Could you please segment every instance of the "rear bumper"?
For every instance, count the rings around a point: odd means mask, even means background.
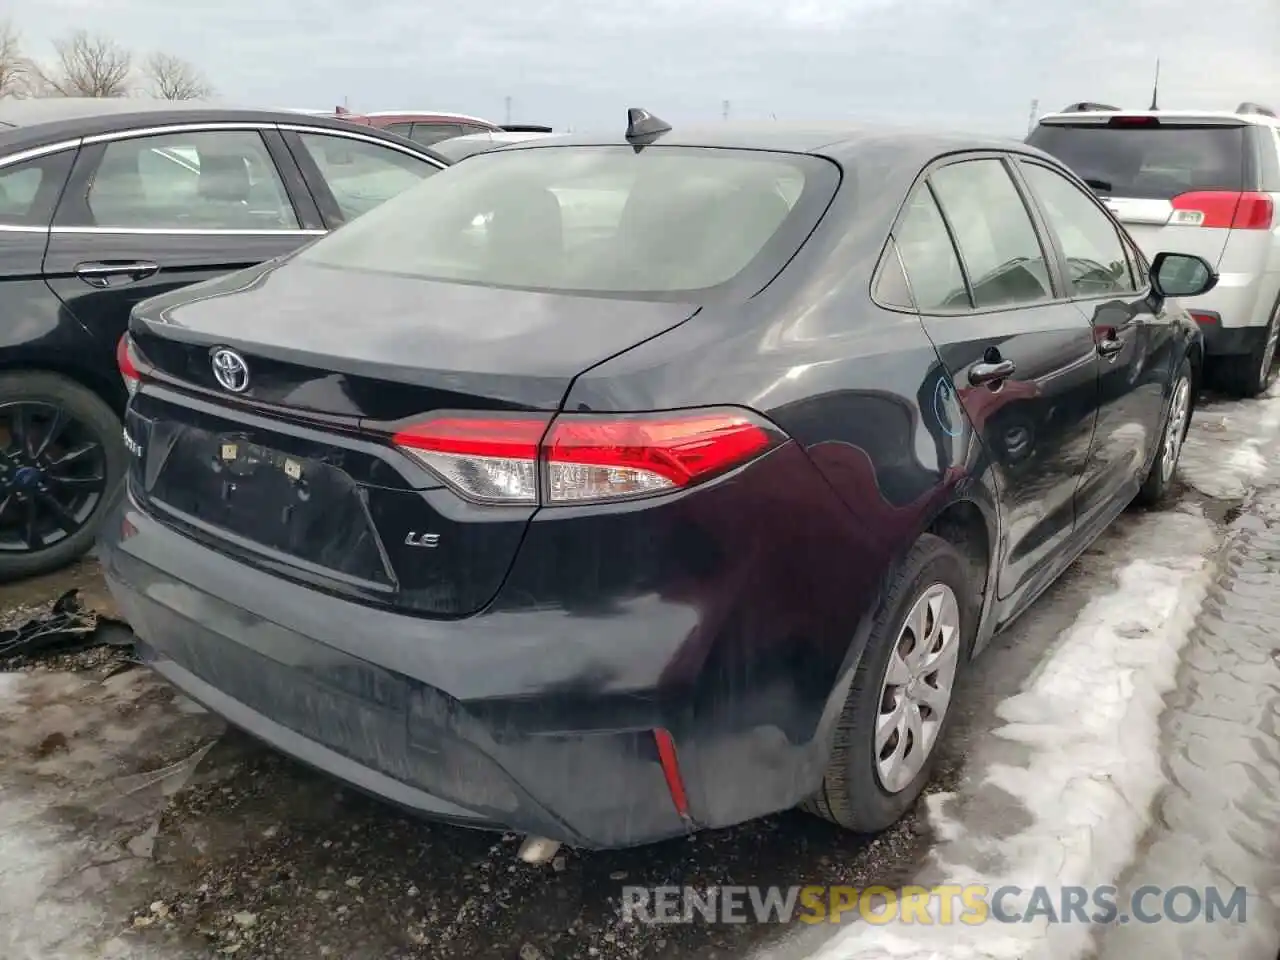
[[[1265,338],[1267,328],[1260,326],[1232,327],[1226,325],[1223,317],[1217,312],[1197,307],[1192,312],[1203,335],[1204,350],[1207,357],[1228,357],[1248,355],[1258,348]]]
[[[564,543],[579,564],[548,562],[549,550],[540,543],[515,568],[490,612],[456,621],[424,619],[362,605],[252,568],[175,531],[126,498],[105,525],[101,553],[108,585],[139,637],[141,656],[161,676],[238,727],[312,766],[425,816],[467,825],[537,834],[585,848],[626,847],[736,823],[793,806],[818,786],[831,736],[860,647],[856,579],[848,565],[781,583],[775,564],[803,563],[777,534],[777,555],[734,553],[711,581],[691,583],[687,569],[668,586],[610,598],[596,575],[595,603],[574,607],[547,602],[552,574],[582,587],[591,558]],[[817,483],[811,524],[779,515],[780,528],[805,552],[857,549],[842,536],[850,521],[799,450],[777,451],[758,482],[769,491]],[[679,812],[654,740],[659,728],[673,737],[689,815]],[[564,520],[532,528],[527,540],[566,535]],[[748,495],[757,481],[740,480],[721,497]],[[741,528],[741,507],[726,512],[723,522]],[[645,512],[655,530],[663,525],[662,510]]]
[[[679,835],[688,831],[667,788],[652,732],[657,716],[637,729],[555,729],[541,729],[536,714],[548,720],[561,709],[546,703],[511,704],[506,719],[498,705],[467,704],[388,665],[355,656],[306,634],[303,621],[326,620],[377,655],[398,641],[407,649],[424,626],[441,630],[437,641],[447,643],[450,624],[405,618],[388,634],[388,617],[280,580],[269,579],[270,599],[239,565],[172,532],[131,505],[123,506],[123,519],[137,531],[125,540],[109,535],[102,550],[109,588],[138,635],[141,659],[168,681],[238,727],[311,766],[428,817],[470,826],[517,830],[587,847],[625,846]],[[454,639],[453,667],[462,668],[472,649],[459,633]],[[420,635],[423,648],[438,647],[424,661],[439,656],[438,643]],[[166,555],[165,570],[147,561],[158,551]],[[184,570],[185,580],[167,570]]]

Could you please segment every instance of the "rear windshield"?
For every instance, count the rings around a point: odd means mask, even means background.
[[[783,267],[818,221],[839,182],[839,170],[829,161],[806,155],[654,145],[638,151],[626,146],[563,146],[508,150],[477,155],[429,179],[306,248],[298,258],[312,264],[429,279],[535,290],[652,299],[705,299],[719,293],[757,292]]]
[[[1131,127],[1096,125],[1067,126],[1042,123],[1029,138],[1027,142],[1061,159],[1098,193],[1120,197],[1167,199],[1189,191],[1224,191],[1239,192],[1245,189],[1245,132],[1243,126],[1202,126],[1169,125],[1148,127]]]

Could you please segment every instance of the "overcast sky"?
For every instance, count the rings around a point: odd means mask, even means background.
[[[5,5],[33,55],[46,56],[51,39],[76,27],[105,32],[140,52],[159,49],[191,59],[209,75],[222,97],[256,105],[325,108],[348,99],[352,109],[435,108],[471,113],[503,122],[506,96],[512,97],[512,120],[583,129],[624,123],[624,107],[636,104],[674,122],[719,119],[725,99],[734,118],[907,120],[1015,135],[1024,133],[1032,98],[1046,111],[1083,98],[1142,108],[1148,105],[1156,55],[1162,57],[1161,106],[1232,108],[1241,100],[1280,101],[1280,3],[1270,0],[779,0],[431,0],[17,0]]]

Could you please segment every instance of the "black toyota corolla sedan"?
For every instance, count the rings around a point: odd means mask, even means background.
[[[1217,277],[1202,259],[1162,253],[1150,264],[1086,187],[1053,158],[1021,144],[878,130],[678,130],[636,111],[625,136],[532,141],[473,156],[291,257],[141,304],[121,345],[120,368],[130,384],[127,498],[107,528],[106,574],[151,666],[196,700],[293,756],[431,818],[525,832],[539,851],[561,841],[589,848],[628,846],[743,821],[799,804],[859,832],[891,825],[922,791],[950,715],[957,674],[1135,499],[1156,500],[1169,488],[1192,409],[1202,350],[1196,325],[1174,299],[1210,289]]]
[[[151,296],[288,253],[439,170],[447,161],[415,144],[367,127],[298,114],[165,101],[59,98],[0,102],[0,582],[56,568],[88,550],[127,462],[120,439],[126,395],[116,370],[115,349],[134,305]]]

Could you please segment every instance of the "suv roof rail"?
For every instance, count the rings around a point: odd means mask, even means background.
[[[1094,102],[1076,102],[1065,107],[1059,112],[1064,113],[1072,113],[1095,112],[1107,111],[1111,112],[1120,111],[1120,107]]]
[[[1274,110],[1256,103],[1247,101],[1240,104],[1237,108],[1235,112],[1239,114],[1244,114],[1261,115],[1276,118],[1277,116]]]

